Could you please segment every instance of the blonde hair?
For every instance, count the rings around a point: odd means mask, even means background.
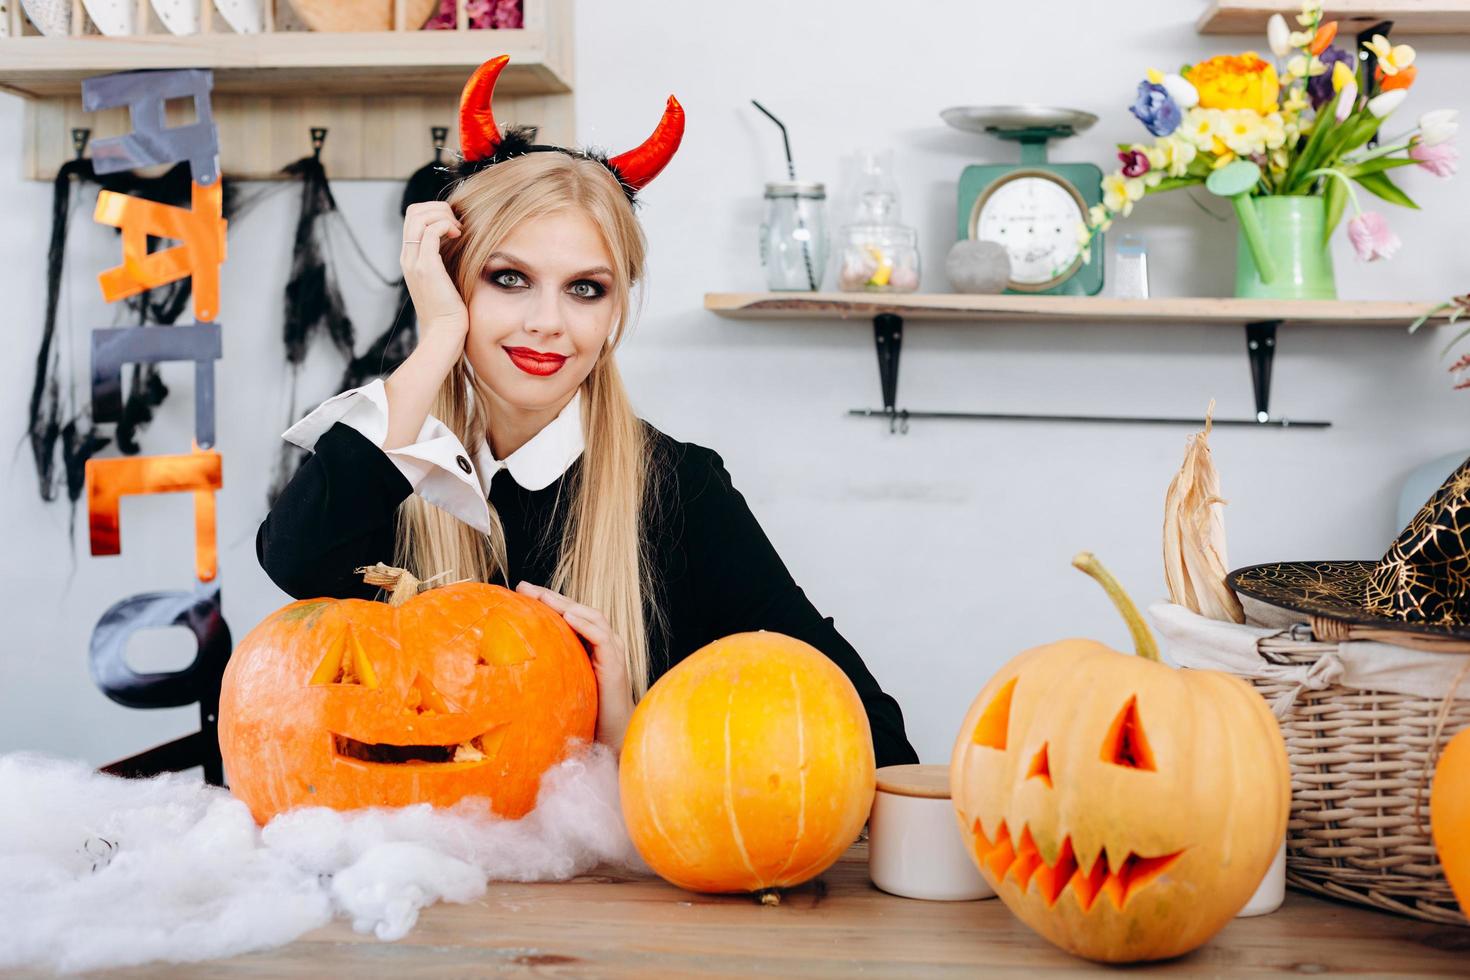
[[[641,229],[620,187],[602,163],[557,152],[535,152],[494,165],[457,185],[446,200],[463,224],[464,235],[447,241],[444,251],[445,266],[467,304],[490,255],[521,222],[569,209],[587,216],[599,230],[612,261],[616,320],[602,354],[582,386],[581,419],[586,441],[579,474],[560,489],[556,507],[568,513],[551,582],[539,583],[603,613],[626,647],[628,676],[635,701],[647,692],[649,623],[645,622],[643,595],[654,596],[651,557],[642,532],[645,502],[651,496],[648,437],[628,398],[612,353],[627,330],[632,286],[642,279],[646,248]],[[487,536],[415,495],[399,509],[396,539],[397,562],[421,578],[447,573],[450,578],[510,583],[503,525],[492,504]],[[481,384],[463,356],[440,388],[431,411],[474,453],[488,433],[488,399],[473,397]]]

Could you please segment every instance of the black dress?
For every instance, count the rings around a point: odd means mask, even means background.
[[[791,576],[731,480],[720,457],[710,449],[678,441],[647,425],[655,481],[644,523],[652,548],[658,596],[645,598],[646,614],[657,601],[667,629],[655,629],[656,618],[647,614],[650,684],[690,653],[725,635],[761,629],[783,633],[811,644],[832,659],[852,681],[867,710],[878,767],[919,761],[906,737],[900,707],[880,687],[855,650],[813,606]],[[379,592],[353,573],[356,567],[393,560],[395,514],[413,488],[387,455],[355,429],[339,421],[324,433],[259,528],[256,545],[259,562],[273,581],[292,597],[374,598]],[[505,528],[510,587],[521,580],[547,585],[556,562],[561,513],[582,465],[580,456],[562,476],[540,491],[525,490],[502,467],[492,478],[489,498]]]

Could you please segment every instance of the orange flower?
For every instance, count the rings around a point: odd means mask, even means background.
[[[1411,65],[1399,70],[1395,75],[1385,76],[1381,68],[1375,68],[1375,78],[1380,84],[1380,91],[1389,91],[1397,89],[1408,89],[1413,83],[1416,77],[1417,71],[1415,66]]]
[[[1279,81],[1275,68],[1252,51],[1236,56],[1224,55],[1211,58],[1196,64],[1186,76],[1199,92],[1199,105],[1204,108],[1229,109],[1248,109],[1263,113],[1276,110],[1279,91]]]
[[[1309,46],[1310,55],[1319,56],[1332,42],[1337,34],[1338,21],[1330,21],[1321,25],[1316,32]]]

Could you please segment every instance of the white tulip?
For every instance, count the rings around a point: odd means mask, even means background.
[[[1177,73],[1171,73],[1164,76],[1162,84],[1170,98],[1183,110],[1191,108],[1197,105],[1199,101],[1198,91],[1192,83]]]
[[[1432,110],[1422,115],[1419,120],[1420,142],[1426,146],[1432,146],[1448,141],[1454,137],[1458,129],[1457,110],[1450,109]]]
[[[1278,57],[1284,57],[1291,49],[1290,37],[1291,32],[1284,17],[1278,13],[1272,15],[1268,21],[1267,28],[1268,43],[1274,55]]]
[[[1406,89],[1396,89],[1383,92],[1369,100],[1367,104],[1368,111],[1375,117],[1381,119],[1385,118],[1398,108],[1406,98],[1408,93]]]

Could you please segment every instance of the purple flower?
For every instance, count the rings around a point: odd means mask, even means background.
[[[1131,178],[1141,177],[1150,170],[1150,164],[1148,158],[1142,151],[1137,150],[1121,151],[1117,155],[1122,164],[1121,171],[1124,177]]]
[[[1179,107],[1168,94],[1164,86],[1146,81],[1139,82],[1136,99],[1129,111],[1155,136],[1166,136],[1172,133],[1180,124],[1182,117]]]
[[[1397,235],[1392,232],[1384,218],[1376,212],[1361,212],[1349,222],[1347,230],[1348,236],[1360,259],[1364,261],[1372,261],[1391,258],[1401,245],[1401,241]]]
[[[1326,72],[1310,78],[1307,85],[1309,98],[1313,108],[1318,109],[1332,99],[1335,91],[1332,78],[1335,63],[1343,61],[1350,69],[1355,67],[1352,55],[1336,47],[1327,47],[1318,58],[1326,67]]]

